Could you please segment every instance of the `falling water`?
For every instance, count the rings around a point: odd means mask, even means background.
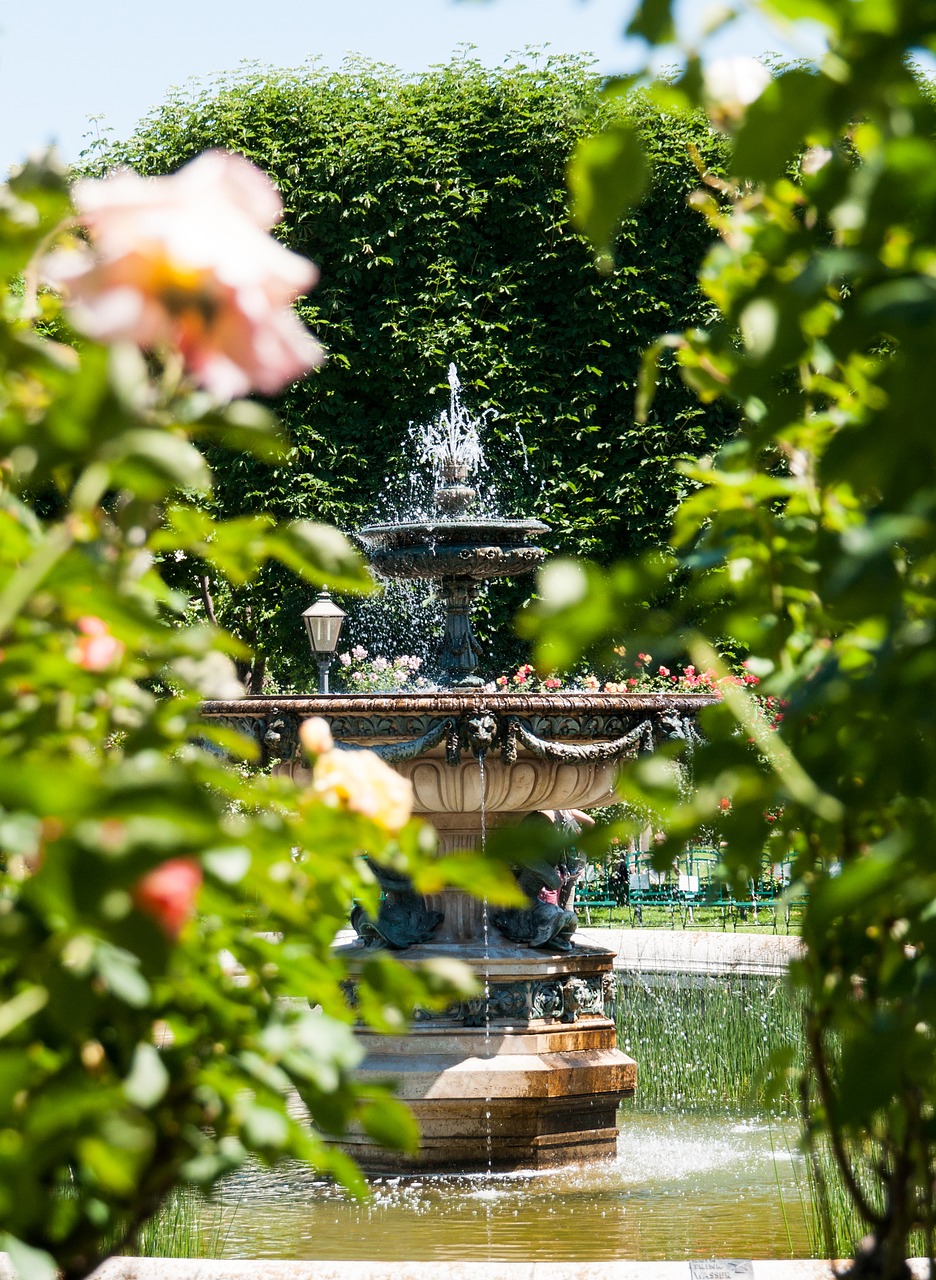
[[[482,912],[484,999],[484,1059],[491,1059],[490,957],[489,904],[486,895],[482,903]],[[480,783],[481,849],[482,857],[486,852],[486,791],[485,758],[483,752],[479,757]],[[489,1093],[485,1100],[485,1135],[488,1177],[493,1173],[492,1099]],[[489,1252],[492,1243],[491,1205],[485,1200],[486,1230]]]

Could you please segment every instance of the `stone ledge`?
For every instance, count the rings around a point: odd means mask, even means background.
[[[705,931],[650,929],[585,928],[578,931],[574,938],[575,943],[606,947],[614,953],[613,965],[616,972],[661,973],[731,974],[783,976],[791,960],[802,952],[801,940],[795,936],[728,933]]]
[[[111,1258],[94,1273],[94,1280],[694,1280],[688,1261],[645,1261],[517,1263],[480,1261],[400,1262],[164,1259],[150,1258]],[[837,1280],[848,1264],[813,1260],[756,1260],[752,1262],[753,1280]],[[915,1280],[929,1280],[929,1267],[925,1259],[912,1259],[910,1264]],[[0,1280],[17,1280],[7,1255],[0,1253]]]

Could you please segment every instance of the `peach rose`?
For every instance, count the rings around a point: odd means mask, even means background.
[[[313,716],[303,721],[299,729],[299,735],[302,747],[310,756],[318,756],[333,749],[334,742],[331,730],[327,721],[319,716]]]
[[[47,280],[65,291],[76,328],[105,343],[126,339],[149,351],[168,346],[178,350],[196,381],[220,399],[230,399],[254,390],[272,394],[323,360],[322,350],[291,309],[291,300],[312,288],[318,276],[315,265],[273,240],[267,231],[282,218],[282,203],[270,179],[244,157],[219,151],[208,151],[169,177],[144,178],[126,169],[103,179],[76,182],[72,199],[92,246],[52,254],[44,265]]]
[[[80,633],[71,655],[74,661],[85,670],[92,672],[101,672],[116,664],[124,654],[125,644],[110,633],[108,626],[102,619],[94,616],[85,616],[78,619],[77,626]]]
[[[138,909],[155,920],[169,937],[175,941],[186,921],[194,914],[196,898],[203,879],[201,867],[194,858],[180,857],[167,860],[140,878],[132,891],[132,899]]]
[[[329,805],[348,809],[362,814],[389,832],[395,832],[404,826],[412,814],[413,794],[410,782],[392,769],[370,750],[344,750],[332,749],[319,756],[314,768],[313,790]]]

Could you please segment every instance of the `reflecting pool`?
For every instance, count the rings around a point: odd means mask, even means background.
[[[794,1149],[795,1129],[764,1121],[681,1114],[649,1114],[624,1108],[617,1159],[605,1163],[554,1171],[489,1175],[374,1178],[372,1201],[360,1205],[298,1165],[272,1171],[253,1167],[229,1178],[203,1208],[203,1221],[220,1257],[304,1259],[445,1261],[463,1259],[503,1261],[724,1258],[810,1257],[805,1165]]]

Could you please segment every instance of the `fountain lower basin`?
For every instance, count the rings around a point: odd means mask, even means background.
[[[352,1135],[347,1144],[368,1171],[385,1172],[419,1168],[447,1170],[539,1168],[612,1157],[617,1143],[616,1114],[620,1100],[635,1090],[636,1064],[616,1048],[612,952],[560,941],[532,946],[509,936],[479,900],[452,889],[412,904],[419,929],[409,938],[392,935],[402,963],[416,963],[433,955],[455,955],[473,968],[485,994],[428,1017],[419,1012],[408,1036],[390,1037],[359,1031],[367,1055],[360,1069],[365,1078],[393,1081],[421,1124],[422,1146],[415,1159],[386,1151],[362,1134]],[[372,749],[413,783],[416,810],[437,828],[443,852],[479,845],[483,827],[517,821],[537,810],[594,807],[615,803],[615,779],[622,761],[674,737],[691,738],[694,717],[713,698],[694,694],[518,694],[452,689],[434,693],[253,698],[204,704],[204,715],[251,734],[274,769],[301,784],[310,776],[299,751],[299,724],[311,714],[328,720],[338,746]],[[361,939],[337,950],[349,970],[351,988],[370,951]]]

